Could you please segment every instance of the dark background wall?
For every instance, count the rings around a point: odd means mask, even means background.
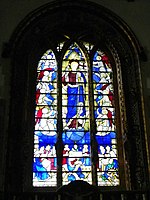
[[[139,41],[142,49],[143,47],[143,52],[144,60],[140,62],[141,68],[142,88],[143,94],[143,101],[145,110],[143,110],[145,117],[145,121],[146,135],[147,141],[150,141],[150,78],[150,0],[136,0],[132,1],[122,0],[90,0],[111,10],[127,23],[134,33]],[[9,54],[9,50],[7,53],[7,44],[13,32],[20,22],[31,12],[46,3],[50,2],[50,0],[1,0],[0,3],[0,55],[4,54],[3,53],[4,49],[6,49],[5,53],[9,55]],[[0,59],[0,148],[0,183],[0,191],[3,191],[4,184],[4,180],[6,157],[6,152],[8,128],[9,114],[9,105],[10,95],[11,81],[10,83],[11,71],[12,71],[9,57],[8,58],[1,56]],[[147,154],[150,153],[150,144],[147,143]],[[61,0],[59,1],[61,4]]]

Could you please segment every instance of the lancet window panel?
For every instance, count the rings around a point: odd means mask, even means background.
[[[81,46],[76,42],[73,42],[64,53],[64,48],[65,42],[58,44],[57,51],[59,51],[60,58],[56,57],[52,49],[47,50],[40,59],[37,68],[36,97],[35,106],[34,149],[33,168],[33,187],[57,187],[57,175],[61,172],[62,180],[62,185],[66,185],[72,181],[79,180],[83,180],[91,184],[93,183],[93,164],[96,168],[97,186],[116,186],[120,184],[119,180],[118,149],[117,138],[116,115],[116,111],[114,89],[113,70],[108,56],[101,49],[97,49],[94,54],[90,53],[93,51],[94,45],[84,42],[80,42]],[[61,170],[58,169],[58,152],[56,152],[56,144],[59,139],[63,144]],[[97,143],[97,160],[95,160],[93,152],[95,148],[93,140]],[[61,124],[61,130],[58,131],[58,124]],[[58,132],[62,135],[58,137]],[[60,104],[61,101],[61,109],[59,108]]]

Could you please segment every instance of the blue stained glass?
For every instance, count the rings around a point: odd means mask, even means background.
[[[93,73],[93,80],[97,83],[99,83],[101,79],[99,75],[100,74]]]
[[[33,186],[38,187],[56,186],[57,182],[57,157],[55,145],[57,140],[57,119],[58,111],[57,98],[61,92],[62,108],[62,113],[59,113],[62,125],[62,140],[64,145],[62,163],[62,183],[63,185],[75,180],[83,180],[92,184],[91,151],[91,129],[90,125],[89,98],[89,94],[93,94],[94,106],[94,114],[96,129],[95,138],[98,145],[98,160],[96,164],[97,168],[97,173],[98,185],[103,186],[114,186],[119,185],[117,145],[115,118],[114,93],[113,82],[113,72],[108,58],[106,54],[100,50],[97,50],[93,58],[92,75],[92,81],[89,82],[88,78],[89,76],[88,55],[94,46],[83,41],[84,51],[87,49],[86,55],[77,43],[74,41],[66,51],[63,58],[61,72],[62,79],[61,80],[62,87],[60,93],[57,84],[57,71],[58,69],[55,55],[52,50],[46,51],[39,62],[37,69],[36,98],[35,115],[34,148],[33,171]],[[60,51],[63,47],[64,43],[58,45],[57,50]],[[89,93],[89,83],[92,84],[93,92]]]
[[[112,72],[111,65],[110,65],[108,57],[101,51],[99,50],[95,52],[93,59],[93,72]]]
[[[111,66],[108,58],[103,52],[98,50],[95,54],[93,60],[93,66],[92,71],[94,98],[94,114],[97,130],[96,137],[95,135],[98,145],[98,151],[99,161],[97,169],[98,179],[98,185],[105,186],[119,185],[119,180],[117,172],[118,168],[118,162],[116,146],[116,133],[115,118],[114,99],[113,78]]]
[[[62,134],[62,138],[65,146],[64,150],[63,159],[63,184],[66,184],[74,180],[87,180],[86,177],[90,177],[88,181],[91,182],[91,171],[90,148],[90,139],[89,126],[88,95],[88,79],[87,73],[88,71],[87,64],[85,56],[81,50],[75,42],[74,44],[69,47],[64,56],[64,60],[62,64],[63,65],[62,70],[62,101],[63,109],[62,107],[63,127],[64,133]],[[86,174],[88,171],[88,175]]]
[[[81,132],[79,129],[78,131],[74,131],[70,132],[72,131],[67,131],[66,134],[68,138],[74,141],[77,141],[83,138],[84,134],[84,133],[81,129]]]
[[[66,53],[64,57],[64,61],[66,59],[70,60],[70,58],[73,59],[78,59],[82,60],[85,59],[83,54],[82,53],[80,49],[76,43],[72,44],[68,50],[67,49]]]
[[[39,147],[45,146],[43,147],[45,147],[49,144],[54,145],[56,142],[56,138],[57,140],[56,136],[57,136],[56,132],[48,132],[44,133],[41,131],[35,131],[35,135],[38,136]]]
[[[112,139],[116,139],[116,133],[114,132],[98,132],[96,135],[96,139],[98,144],[105,145],[111,145],[112,143]]]
[[[50,185],[56,186],[57,181],[56,178],[57,165],[56,152],[55,146],[57,137],[57,106],[56,108],[57,102],[57,65],[56,61],[55,56],[52,50],[48,50],[42,57],[38,65],[37,69],[37,73],[36,96],[35,119],[34,145],[34,151],[33,174],[33,184],[35,187],[44,186],[52,186]],[[56,173],[52,173],[53,170]]]
[[[55,60],[55,58],[56,60],[55,55],[51,49],[50,49],[48,50],[47,50],[41,58],[42,61],[42,59],[49,60]]]
[[[63,179],[64,183],[67,183],[73,180],[78,180],[80,179],[85,180],[87,176],[86,177],[87,171],[89,175],[90,173],[91,168],[90,151],[90,144],[85,144],[73,143],[72,142],[67,144],[66,144],[64,148],[63,157],[62,170],[63,168]],[[91,180],[90,181],[91,183]]]
[[[90,144],[90,132],[86,132],[80,131],[81,136],[77,136],[78,137],[74,139],[76,140],[73,139],[73,140],[69,137],[75,134],[76,135],[76,130],[71,130],[73,131],[68,132],[70,131],[63,132],[62,136],[63,142],[67,144],[72,143],[74,144],[75,140],[78,144]]]
[[[50,177],[49,176],[49,175],[45,168],[43,166],[39,158],[35,158],[35,162],[33,164],[33,171],[35,174],[34,173],[35,178],[37,178],[39,180],[44,180]]]
[[[85,106],[85,102],[87,101],[85,93],[88,91],[87,82],[87,78],[80,68],[78,61],[73,61],[75,60],[70,59],[69,64],[70,62],[69,67],[70,71],[68,71],[68,63],[65,62],[63,66],[62,81],[62,92],[63,90],[62,100],[63,106],[65,105],[68,107],[63,107],[63,118],[66,118],[66,122],[63,121],[63,125],[65,129],[74,129],[78,130],[78,128],[82,130],[84,127],[85,120],[82,119],[82,118],[86,119],[85,118],[88,112],[86,111],[87,107]],[[85,61],[85,63],[84,68],[87,69],[86,65],[87,65]],[[72,50],[71,52],[70,56],[72,54]],[[68,53],[69,52],[65,53],[68,54]],[[69,56],[68,59],[70,58]]]

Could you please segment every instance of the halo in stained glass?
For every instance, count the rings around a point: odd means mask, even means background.
[[[118,158],[116,146],[115,144],[117,143],[116,138],[116,134],[115,117],[114,98],[113,77],[112,70],[108,57],[102,51],[98,50],[95,53],[93,60],[93,66],[92,70],[93,78],[94,103],[94,114],[97,132],[95,137],[98,145],[98,151],[99,163],[97,166],[97,171],[98,185],[103,186],[114,186],[119,185],[118,166]]]
[[[63,184],[67,184],[71,181],[78,180],[82,180],[87,181],[90,183],[92,182],[91,173],[90,148],[89,141],[90,143],[90,137],[87,144],[84,143],[80,145],[85,139],[86,131],[89,131],[89,112],[88,89],[88,67],[87,63],[86,58],[82,50],[77,43],[73,43],[68,49],[65,54],[63,59],[62,66],[62,105],[63,127],[64,132],[63,141],[65,146],[63,156],[63,175],[62,173],[63,180]],[[83,151],[90,157],[88,159],[84,157]]]
[[[119,185],[117,143],[117,133],[115,121],[115,107],[114,98],[113,71],[108,56],[99,49],[94,53],[93,62],[91,66],[87,61],[94,46],[86,42],[83,42],[81,47],[77,42],[73,42],[62,56],[63,48],[66,42],[63,42],[57,46],[57,50],[63,59],[61,68],[58,69],[55,55],[51,49],[45,52],[38,64],[37,71],[36,97],[35,116],[34,147],[33,178],[33,185],[36,187],[56,186],[57,182],[57,165],[56,142],[61,138],[64,146],[62,156],[62,185],[68,184],[70,182],[76,180],[84,180],[91,184],[92,184],[92,173],[91,160],[93,148],[91,141],[92,136],[96,140],[98,149],[98,161],[95,165],[97,166],[97,178],[99,186],[114,186]],[[63,134],[58,138],[58,131],[57,129],[58,123],[57,119],[59,114],[61,126],[60,126],[59,134]],[[57,80],[57,73],[60,69],[61,80]],[[62,104],[62,109],[58,108],[58,97]],[[91,122],[95,124],[95,128],[91,127],[90,128]],[[94,107],[91,110],[90,106],[91,100]],[[61,84],[61,89],[59,89],[57,83]],[[88,97],[93,94],[92,98]]]
[[[57,165],[56,150],[55,146],[57,137],[57,84],[57,64],[55,56],[51,49],[46,51],[39,62],[37,69],[36,97],[35,118],[34,144],[34,148],[33,171],[33,187],[39,187],[56,186],[57,181],[56,177],[57,171]]]

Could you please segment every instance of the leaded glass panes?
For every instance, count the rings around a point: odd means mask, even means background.
[[[62,166],[63,172],[62,177],[63,175],[63,184],[67,184],[71,181],[78,180],[84,180],[90,183],[92,183],[91,173],[90,148],[89,122],[89,116],[88,85],[88,68],[86,59],[84,54],[75,42],[66,52],[64,59],[62,63],[62,109],[63,131],[63,136],[64,134],[63,141],[65,146],[63,156],[63,162]]]
[[[94,113],[96,125],[96,138],[98,145],[98,152],[99,162],[97,168],[98,185],[103,186],[115,186],[119,184],[118,169],[118,161],[116,143],[116,134],[115,115],[115,111],[113,79],[113,72],[108,58],[104,53],[99,50],[94,55],[92,70],[93,78],[94,105]]]
[[[97,143],[98,160],[96,165],[97,173],[98,186],[114,186],[119,185],[118,168],[117,141],[117,132],[115,120],[115,111],[116,113],[114,94],[113,71],[109,60],[105,53],[100,50],[97,50],[92,58],[94,46],[86,42],[80,43],[73,42],[64,53],[64,44],[66,50],[66,42],[61,42],[56,49],[61,57],[57,56],[57,60],[52,50],[46,51],[39,62],[37,70],[35,117],[34,146],[33,179],[33,186],[38,187],[57,186],[57,174],[61,173],[62,179],[62,185],[68,184],[70,182],[76,180],[84,180],[91,184],[93,181],[92,173],[93,157],[92,150],[94,149],[92,140],[95,139]],[[62,140],[64,148],[63,147],[61,169],[57,168],[57,155],[61,155],[56,153],[56,143],[58,140]],[[58,102],[62,102],[61,103],[61,110],[58,106]],[[60,67],[57,67],[57,63],[59,63]],[[63,126],[58,126],[59,123]]]
[[[57,78],[56,80],[57,74],[57,65],[54,53],[49,49],[42,57],[38,65],[37,70],[36,96],[35,119],[34,145],[34,151],[33,174],[33,186],[56,186],[57,178],[56,180],[57,168],[57,162],[55,145],[56,141],[57,133]]]

